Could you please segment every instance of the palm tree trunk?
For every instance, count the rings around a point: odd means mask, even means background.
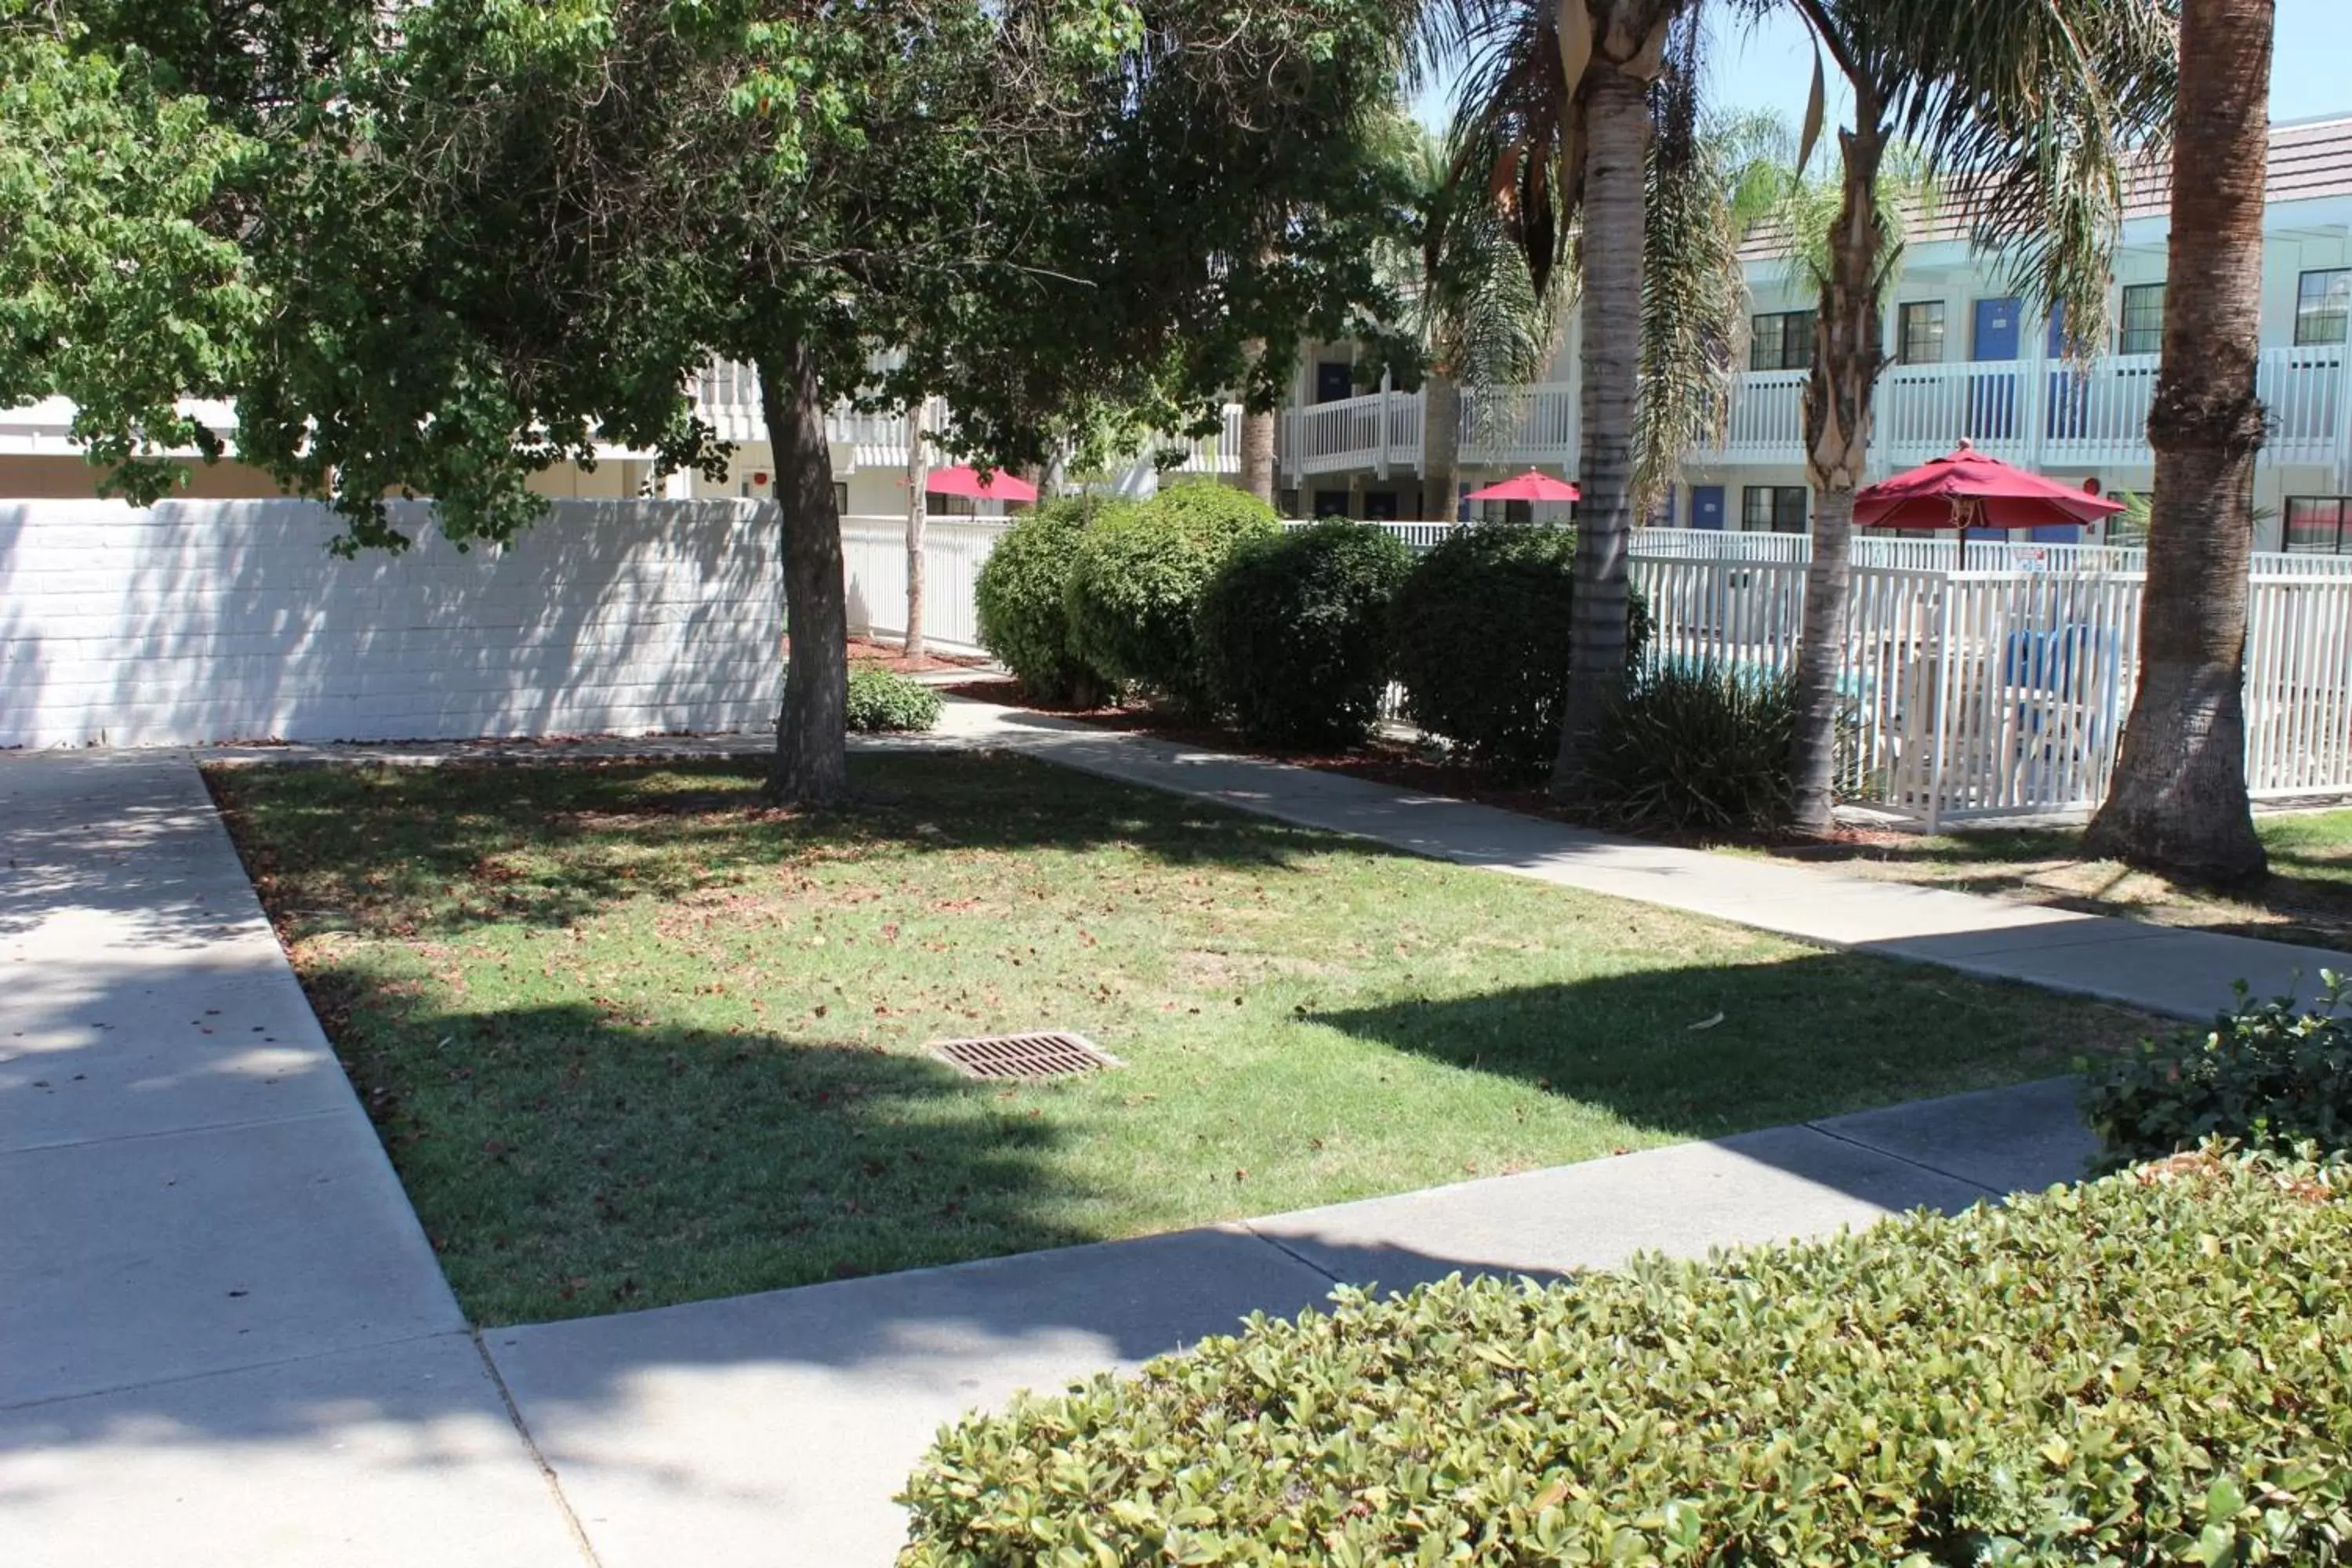
[[[909,405],[907,419],[908,498],[906,514],[906,621],[902,651],[909,660],[921,658],[925,650],[924,612],[929,459],[925,439],[928,400],[918,398]]]
[[[1830,237],[1829,266],[1816,315],[1813,363],[1803,401],[1808,474],[1814,496],[1811,559],[1796,668],[1797,713],[1790,751],[1791,820],[1801,832],[1826,833],[1833,824],[1836,733],[1851,588],[1852,529],[1856,492],[1864,478],[1874,387],[1884,360],[1878,279],[1885,238],[1874,189],[1887,136],[1876,98],[1865,83],[1857,83],[1854,132],[1841,132],[1843,170],[1841,209]]]
[[[776,748],[766,793],[780,803],[814,806],[837,800],[845,791],[846,615],[843,550],[824,422],[824,405],[813,365],[802,346],[788,342],[758,361],[763,414],[776,468],[775,503],[780,515],[789,656]]]
[[[1549,788],[1556,798],[1574,795],[1584,751],[1607,708],[1622,693],[1628,659],[1628,561],[1634,423],[1639,390],[1646,165],[1651,123],[1643,81],[1631,71],[1596,64],[1588,79],[1583,236],[1580,487],[1570,648],[1560,742]]]
[[[1428,521],[1453,521],[1458,510],[1455,499],[1458,487],[1464,397],[1459,384],[1449,377],[1433,374],[1424,381],[1423,479],[1423,514]]]
[[[2109,794],[2084,837],[2086,851],[2189,879],[2225,885],[2255,881],[2267,875],[2266,855],[2252,823],[2244,770],[2243,669],[2252,531],[2252,471],[2264,433],[2256,382],[2273,0],[2186,0],[2180,26],[2180,70],[2175,113],[2169,255],[2160,370],[2148,426],[2156,468],[2141,625],[2141,675]]]

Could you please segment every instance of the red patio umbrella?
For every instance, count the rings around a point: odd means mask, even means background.
[[[1857,492],[1853,519],[1856,526],[1903,529],[2021,529],[2070,524],[2087,526],[2123,510],[2121,503],[2016,468],[1979,453],[1965,439],[1957,450]]]
[[[1027,502],[1038,500],[1038,488],[1003,470],[995,470],[983,479],[971,465],[958,465],[930,469],[926,485],[927,492],[1007,501]]]
[[[1467,493],[1466,500],[1476,500],[1572,501],[1580,498],[1580,492],[1575,485],[1549,476],[1532,468],[1521,475]]]

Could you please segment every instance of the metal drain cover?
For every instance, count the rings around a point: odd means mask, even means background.
[[[1076,1075],[1125,1065],[1078,1033],[1055,1031],[932,1041],[928,1051],[970,1078],[984,1079],[1036,1079]]]

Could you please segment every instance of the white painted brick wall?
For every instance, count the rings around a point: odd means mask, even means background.
[[[323,509],[296,501],[173,501],[144,510],[104,501],[0,500],[0,746],[180,744],[237,739],[420,739],[566,732],[743,729],[772,724],[780,698],[781,580],[772,527],[753,504],[736,500],[562,501],[511,547],[459,552],[432,531],[422,507],[404,509],[402,524],[418,542],[408,553],[337,560],[324,548],[338,528]]]

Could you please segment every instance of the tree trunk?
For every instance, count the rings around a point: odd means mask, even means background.
[[[1241,484],[1245,490],[1271,507],[1275,504],[1276,477],[1276,412],[1272,409],[1258,409],[1245,377],[1240,437],[1239,462]],[[1264,342],[1253,340],[1246,351],[1253,370],[1264,357],[1267,349]]]
[[[822,806],[845,793],[846,613],[843,552],[824,422],[824,404],[811,362],[800,345],[791,343],[759,360],[762,407],[776,468],[774,495],[781,523],[789,656],[775,754],[767,787],[771,798],[784,804]]]
[[[1464,399],[1460,384],[1449,377],[1432,374],[1424,382],[1423,479],[1423,504],[1420,510],[1427,521],[1453,522],[1459,509],[1457,498]]]
[[[907,582],[905,634],[902,651],[908,659],[919,658],[924,654],[924,608],[929,459],[925,439],[928,400],[917,398],[909,406],[907,418],[908,498],[906,515]]]
[[[1580,411],[1582,428],[1570,668],[1551,793],[1561,799],[1577,794],[1582,756],[1603,713],[1623,691],[1628,658],[1628,546],[1634,421],[1639,388],[1647,150],[1652,131],[1644,82],[1633,73],[1595,61],[1587,78],[1587,154],[1583,206],[1583,272]]]
[[[1802,832],[1827,833],[1833,825],[1836,739],[1851,584],[1852,531],[1856,491],[1864,482],[1875,383],[1884,363],[1879,264],[1885,238],[1874,189],[1886,136],[1877,100],[1866,84],[1857,84],[1854,131],[1840,132],[1843,169],[1841,209],[1830,237],[1829,273],[1822,287],[1815,323],[1813,363],[1803,401],[1808,474],[1814,496],[1811,559],[1796,668],[1797,713],[1790,751],[1791,820]]]
[[[2180,26],[2180,72],[2175,109],[2169,255],[2160,369],[2148,426],[2155,471],[2142,618],[2140,679],[2108,795],[2085,834],[2085,850],[2194,881],[2232,886],[2265,877],[2266,855],[2252,826],[2244,772],[2243,669],[2252,531],[2252,480],[2264,422],[2256,385],[2273,0],[2186,0]]]

